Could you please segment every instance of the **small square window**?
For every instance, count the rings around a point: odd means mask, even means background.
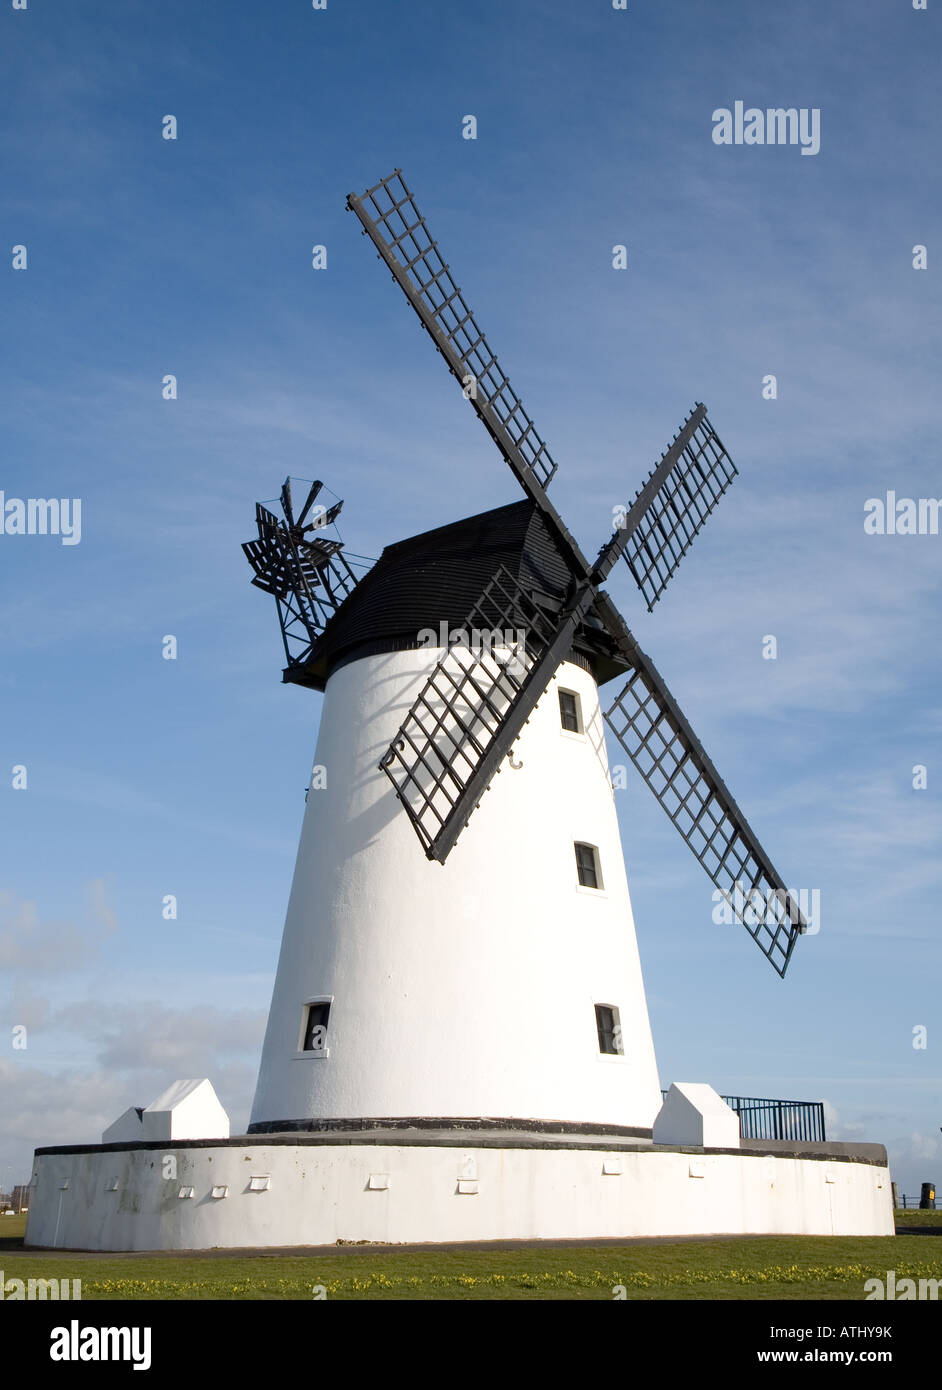
[[[574,847],[577,867],[578,881],[581,886],[598,890],[602,888],[602,880],[597,849],[593,846],[582,843],[576,842]]]
[[[597,1004],[595,1010],[599,1047],[600,1053],[610,1055],[623,1055],[623,1050],[619,1012],[616,1006]]]
[[[308,1052],[322,1052],[326,1050],[327,1040],[327,1027],[330,1009],[330,1001],[321,1001],[306,1005],[307,1013],[305,1023],[302,1050]]]
[[[561,726],[566,731],[579,734],[583,732],[580,697],[577,693],[562,689],[558,691],[559,701]]]

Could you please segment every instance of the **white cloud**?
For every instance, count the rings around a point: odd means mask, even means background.
[[[18,900],[9,892],[0,892],[0,967],[9,970],[33,970],[42,973],[67,971],[85,964],[95,956],[101,944],[116,928],[117,922],[108,900],[108,890],[105,880],[98,878],[88,884],[86,890],[90,923],[83,926],[67,920],[41,921],[36,901]]]
[[[100,1067],[118,1072],[153,1071],[183,1075],[184,1071],[202,1074],[216,1070],[247,1054],[255,1060],[260,1052],[266,1016],[262,1010],[225,1010],[209,1005],[176,1010],[145,999],[132,1005],[103,1004],[92,999],[68,1004],[57,1011],[50,1025],[72,1030],[93,1044]]]
[[[99,1142],[101,1131],[130,1105],[146,1106],[175,1079],[209,1076],[237,1132],[245,1131],[266,1018],[263,1010],[217,1008],[203,1005],[176,1010],[146,999],[134,1004],[111,1004],[92,998],[50,1011],[45,1000],[22,997],[15,1003],[24,1020],[47,1034],[57,1032],[82,1060],[63,1070],[32,1063],[29,1049],[0,1062],[0,1112],[3,1116],[3,1133],[0,1139],[0,1184],[24,1180],[34,1146]]]

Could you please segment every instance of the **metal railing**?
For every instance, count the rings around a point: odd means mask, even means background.
[[[740,1123],[741,1138],[818,1142],[826,1142],[823,1102],[805,1102],[723,1095],[721,1099],[737,1113]],[[666,1098],[668,1091],[662,1089],[662,1098]]]

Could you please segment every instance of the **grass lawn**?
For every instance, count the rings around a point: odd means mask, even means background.
[[[897,1209],[894,1214],[897,1230],[913,1228],[920,1229],[937,1229],[942,1236],[942,1210],[932,1211],[925,1211],[910,1209],[905,1210]]]
[[[524,1299],[611,1299],[613,1286],[625,1285],[628,1299],[864,1299],[864,1280],[895,1269],[897,1277],[942,1279],[942,1212],[898,1211],[896,1237],[775,1237],[588,1246],[539,1245],[435,1250],[394,1247],[356,1248],[345,1254],[278,1255],[164,1254],[71,1255],[23,1252],[24,1218],[0,1218],[0,1266],[6,1278],[81,1278],[83,1299],[139,1299],[309,1300],[314,1285],[325,1286],[329,1299]]]

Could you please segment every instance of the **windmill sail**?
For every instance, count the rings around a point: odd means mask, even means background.
[[[650,659],[639,648],[634,655],[635,669],[604,716],[613,733],[706,872],[780,976],[784,976],[797,936],[807,931],[807,922],[795,898],[789,893]]]
[[[515,471],[545,489],[558,467],[498,363],[430,233],[398,169],[359,197],[350,193],[347,205],[354,211],[484,423]]]
[[[634,500],[612,540],[602,547],[595,570],[603,580],[618,556],[622,554],[651,612],[696,535],[738,472],[706,416],[706,407],[698,403]]]
[[[380,765],[392,782],[428,857],[444,862],[559,665],[569,652],[577,627],[591,605],[595,593],[587,584],[568,606],[561,620],[550,618],[527,596],[507,570],[501,568],[470,613],[462,641],[450,646],[423,687]],[[492,640],[482,642],[473,634],[488,634]]]

